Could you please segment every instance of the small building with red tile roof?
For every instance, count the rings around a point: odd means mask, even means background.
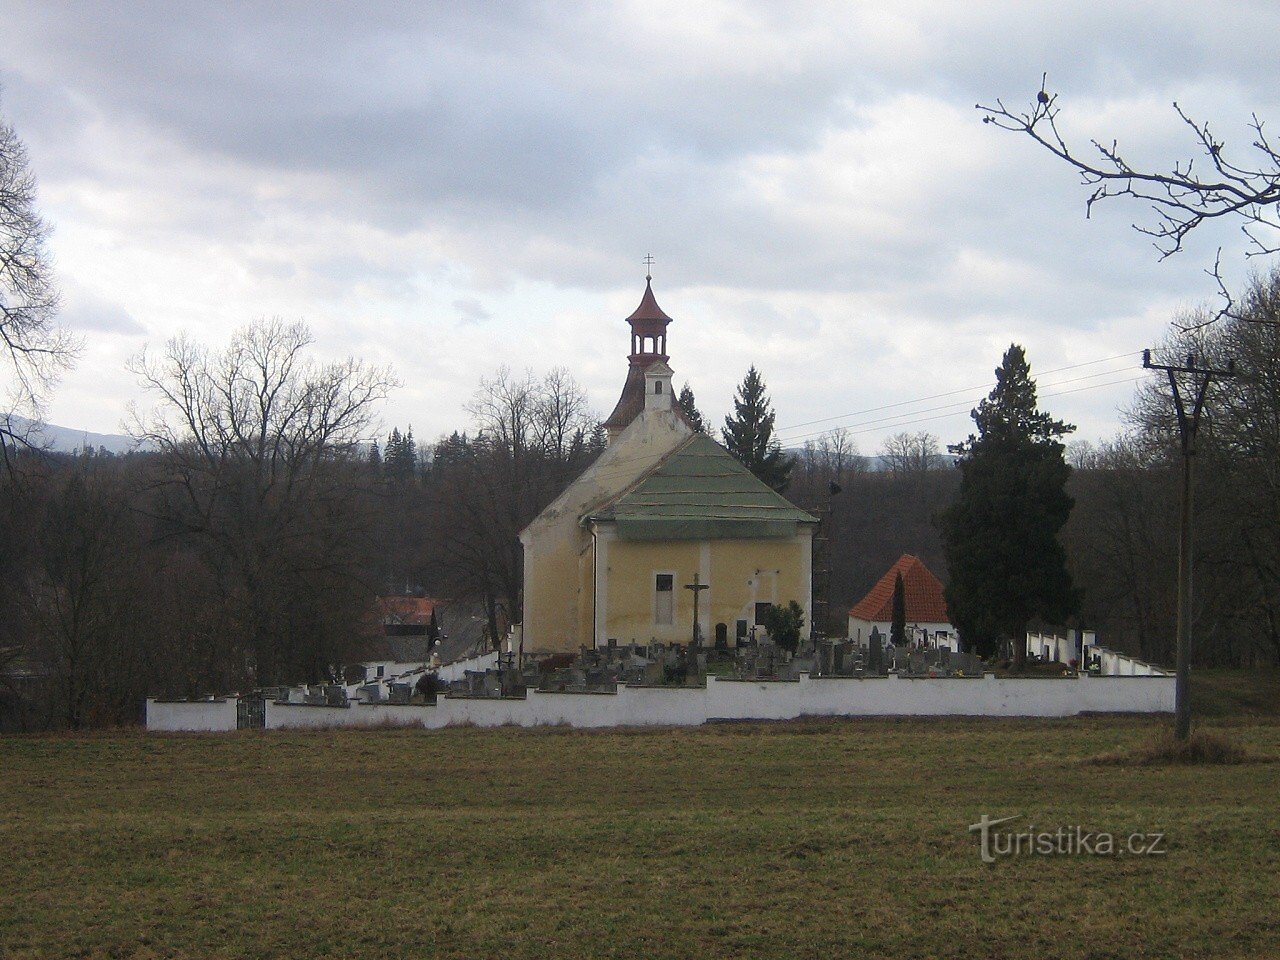
[[[932,645],[943,645],[958,650],[954,626],[950,623],[942,584],[918,557],[905,553],[879,580],[867,594],[849,610],[849,637],[865,646],[873,627],[888,641],[892,621],[893,597],[896,579],[901,574],[904,586],[907,637],[914,641],[925,640]]]

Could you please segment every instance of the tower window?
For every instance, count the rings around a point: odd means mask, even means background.
[[[662,380],[656,380],[654,384],[654,394],[662,394]]]

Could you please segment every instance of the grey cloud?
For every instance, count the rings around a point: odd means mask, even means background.
[[[659,293],[708,287],[734,289],[745,326],[767,324],[766,308],[790,315],[782,294],[855,297],[880,319],[911,315],[921,325],[1021,331],[1051,327],[1082,335],[1169,299],[1197,300],[1213,291],[1199,271],[1219,241],[1237,250],[1237,237],[1210,232],[1177,260],[1162,265],[1127,224],[1143,212],[1117,205],[1086,222],[1083,193],[1065,167],[1014,136],[981,129],[972,104],[999,96],[1027,100],[1046,69],[1074,128],[1086,135],[1131,137],[1141,157],[1162,157],[1188,146],[1174,120],[1153,132],[1096,128],[1087,110],[1099,100],[1150,95],[1163,111],[1176,95],[1237,142],[1249,107],[1279,117],[1280,64],[1272,49],[1280,8],[1216,3],[1209,9],[1140,3],[998,2],[966,5],[898,1],[877,10],[865,4],[739,3],[731,27],[702,34],[647,7],[625,21],[613,5],[450,3],[413,8],[391,3],[349,5],[98,5],[90,14],[52,4],[13,5],[0,46],[8,91],[4,109],[21,115],[21,133],[39,145],[45,182],[101,182],[147,196],[170,217],[155,232],[182,230],[232,245],[254,230],[278,248],[250,262],[256,273],[325,294],[359,286],[412,300],[422,271],[446,273],[459,291],[453,306],[465,324],[480,320],[491,291],[527,282],[597,292],[637,283],[643,253],[654,252]],[[871,135],[867,110],[906,91],[951,106],[978,131],[987,154],[969,170],[952,166],[941,132],[927,130],[864,160],[878,174],[854,197],[768,198],[742,175],[754,157],[803,158],[834,130]],[[410,253],[391,265],[356,245],[317,252],[269,229],[278,210],[415,239],[448,267],[425,266]],[[190,163],[160,171],[144,157],[111,167],[84,143],[87,129],[118,131],[124,151],[135,129],[177,146]],[[899,182],[907,165],[926,169],[916,193],[887,208],[885,226],[859,220],[863,205]],[[823,329],[855,327],[861,318],[818,308]]]
[[[641,246],[661,248],[687,269],[669,279],[828,289],[891,283],[937,267],[946,252],[921,250],[921,239],[847,238],[733,195],[732,163],[755,152],[804,150],[828,127],[849,124],[849,111],[894,89],[916,88],[965,106],[980,97],[1029,95],[1041,69],[1048,69],[1078,97],[1125,88],[1112,63],[1121,62],[1141,87],[1177,76],[1220,76],[1226,47],[1262,72],[1251,84],[1266,88],[1278,69],[1260,53],[1240,53],[1231,10],[1207,24],[1201,15],[1134,5],[996,4],[973,10],[908,9],[903,16],[920,31],[919,41],[882,42],[876,13],[854,16],[842,5],[743,4],[743,18],[771,43],[795,43],[794,59],[775,53],[780,65],[695,57],[696,41],[675,33],[659,39],[584,6],[566,11],[533,4],[451,5],[413,14],[394,4],[362,6],[359,17],[344,8],[226,8],[192,5],[183,16],[162,16],[150,5],[122,4],[96,10],[93,22],[44,4],[17,18],[10,61],[23,77],[43,75],[106,110],[152,124],[197,151],[274,169],[326,173],[342,186],[333,196],[308,196],[298,201],[398,230],[426,224],[478,252],[501,250],[492,272],[522,273],[562,284],[599,288],[626,278]],[[981,182],[947,183],[922,230],[936,237],[981,231],[972,241],[995,249],[1036,250],[1042,263],[1065,262],[1061,212],[1080,220],[1064,171],[1056,171],[1064,203],[1026,193],[1034,177],[1012,184],[1003,168]],[[1036,208],[1054,228],[1029,236],[1012,222]],[[1008,138],[1004,149],[1031,168],[1052,162]],[[559,255],[528,254],[530,236],[546,238]]]
[[[119,304],[107,301],[85,292],[77,292],[66,297],[60,320],[69,329],[77,331],[89,331],[133,336],[147,334],[147,329]]]
[[[453,307],[459,314],[460,322],[465,325],[480,324],[493,318],[491,313],[477,298],[461,298],[453,301]]]

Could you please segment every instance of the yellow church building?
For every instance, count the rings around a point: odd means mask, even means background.
[[[649,277],[641,304],[629,318],[631,341],[628,371],[620,399],[605,424],[610,441],[598,459],[520,534],[524,550],[523,640],[526,652],[545,653],[616,644],[689,643],[694,636],[695,594],[700,643],[708,646],[722,639],[731,647],[763,633],[762,620],[768,606],[796,601],[805,610],[805,638],[811,617],[811,542],[816,519],[765,485],[711,437],[694,429],[676,403],[666,349],[669,318],[658,306]]]

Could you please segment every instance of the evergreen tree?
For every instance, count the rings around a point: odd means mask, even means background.
[[[707,429],[703,416],[696,406],[695,397],[689,385],[685,383],[682,387],[677,399],[678,406],[683,412],[690,423],[698,432],[706,433]]]
[[[726,418],[722,434],[725,447],[761,480],[778,492],[783,492],[789,484],[791,471],[795,464],[795,458],[785,455],[773,434],[775,415],[762,377],[753,364],[737,389],[734,401],[735,415]]]
[[[905,586],[900,572],[896,574],[892,599],[891,628],[890,640],[894,646],[906,646],[906,635]]]
[[[382,473],[383,463],[382,457],[378,442],[375,438],[371,445],[368,457],[368,462],[370,470],[374,477],[381,477]]]
[[[384,467],[387,478],[395,481],[404,482],[413,480],[417,474],[417,452],[411,425],[403,436],[395,427],[387,442],[384,460]]]
[[[979,432],[949,449],[960,456],[961,484],[957,500],[939,519],[950,577],[945,594],[951,618],[967,647],[989,656],[1004,637],[1013,642],[1017,670],[1025,666],[1025,631],[1032,618],[1061,622],[1074,613],[1078,603],[1058,534],[1067,521],[1074,502],[1064,489],[1070,473],[1061,439],[1075,428],[1037,409],[1036,391],[1022,347],[1015,344],[1006,351],[992,393],[971,413]]]
[[[596,422],[593,427],[589,436],[586,448],[587,454],[593,458],[603,451],[607,445],[608,439],[608,433],[602,422]]]

